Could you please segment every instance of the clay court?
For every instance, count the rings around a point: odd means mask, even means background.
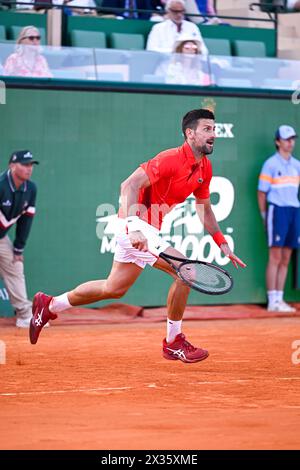
[[[7,346],[7,363],[1,366],[0,404],[1,408],[1,449],[295,449],[299,447],[300,403],[299,391],[300,379],[300,365],[292,363],[292,342],[300,338],[299,330],[300,320],[299,314],[269,317],[264,310],[254,307],[242,308],[238,306],[224,308],[218,307],[190,309],[184,330],[191,342],[210,350],[209,358],[197,364],[184,364],[179,361],[166,361],[161,354],[161,343],[165,330],[165,324],[161,322],[162,309],[148,310],[146,314],[137,311],[122,323],[112,315],[109,323],[109,312],[101,317],[96,311],[87,315],[88,325],[84,319],[84,312],[73,315],[66,313],[50,329],[44,329],[37,346],[30,346],[25,330],[18,330],[12,326],[12,319],[1,319],[1,339]],[[211,319],[192,320],[193,315],[199,317],[199,312]],[[230,313],[233,319],[221,319],[222,314],[230,318]]]

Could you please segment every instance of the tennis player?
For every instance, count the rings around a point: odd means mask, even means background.
[[[211,208],[209,187],[212,176],[212,166],[207,156],[213,152],[215,133],[215,118],[213,113],[206,109],[196,109],[187,113],[182,119],[182,129],[185,140],[182,146],[163,151],[147,162],[140,165],[121,185],[121,205],[119,213],[120,231],[117,237],[115,254],[111,271],[107,279],[87,282],[64,294],[53,297],[40,292],[35,295],[33,303],[33,315],[30,326],[30,342],[35,344],[43,327],[48,321],[57,318],[57,314],[73,306],[84,305],[106,299],[121,298],[135,282],[147,264],[166,272],[175,279],[168,293],[167,304],[167,334],[163,342],[163,355],[166,359],[182,361],[186,363],[197,362],[207,358],[208,352],[189,343],[181,331],[182,320],[190,289],[178,277],[175,271],[168,263],[157,256],[160,252],[183,258],[182,254],[162,240],[159,233],[163,218],[175,205],[184,201],[192,192],[195,196],[198,216],[206,229],[224,254],[231,260],[235,267],[246,267],[245,263],[232,252],[221,231]]]

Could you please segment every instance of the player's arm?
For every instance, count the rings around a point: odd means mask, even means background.
[[[260,190],[257,191],[258,203],[259,209],[263,220],[265,223],[266,218],[267,204],[267,197],[266,193]]]
[[[144,188],[148,187],[151,183],[145,171],[139,166],[121,185],[121,209],[123,214],[127,219],[128,231],[129,231],[128,235],[133,247],[146,252],[148,248],[147,240],[138,228],[138,215],[137,217],[138,203],[139,191]]]
[[[136,216],[137,209],[138,203],[139,191],[151,185],[149,178],[145,171],[140,167],[134,171],[126,180],[122,182],[121,187],[121,204],[122,212],[125,217]]]
[[[210,234],[225,256],[229,257],[231,261],[236,268],[240,265],[241,267],[245,267],[246,265],[243,261],[236,256],[231,250],[224,236],[221,231],[214,214],[211,205],[210,198],[202,199],[196,198],[196,210],[199,217],[206,231]]]
[[[37,191],[34,185],[32,192],[30,200],[29,205],[25,211],[17,221],[16,224],[15,239],[13,245],[14,261],[23,261],[23,252],[31,229],[33,218],[35,214],[35,207],[36,197]]]
[[[271,189],[273,181],[273,177],[275,174],[276,170],[273,165],[272,159],[267,159],[264,164],[259,175],[257,192],[258,204],[261,215],[264,223],[266,219],[267,205],[267,197],[268,193]]]

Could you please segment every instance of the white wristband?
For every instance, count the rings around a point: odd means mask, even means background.
[[[136,231],[141,231],[142,227],[142,223],[141,219],[137,216],[130,216],[126,218],[126,224],[128,233],[129,233]]]

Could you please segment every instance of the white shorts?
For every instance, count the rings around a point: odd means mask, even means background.
[[[134,263],[143,269],[144,269],[148,263],[151,267],[155,263],[160,252],[165,251],[166,248],[170,246],[167,242],[163,241],[159,235],[159,231],[145,222],[141,221],[142,226],[141,231],[146,238],[147,238],[149,251],[145,252],[139,250],[133,247],[131,243],[128,235],[125,230],[125,224],[121,222],[123,226],[122,228],[116,237],[116,244],[114,258],[115,261],[126,263]]]

